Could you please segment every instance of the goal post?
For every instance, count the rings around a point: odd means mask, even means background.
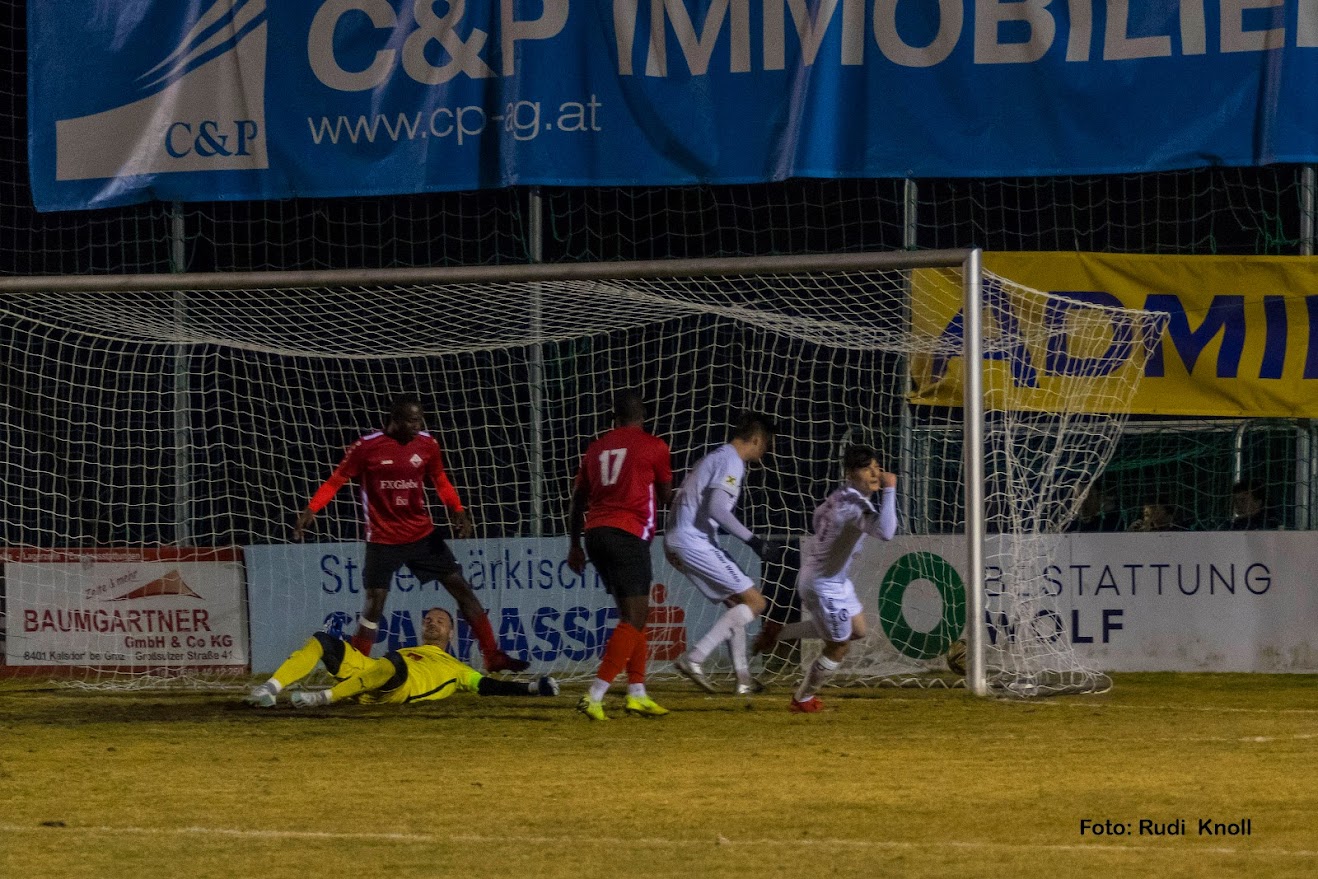
[[[739,512],[754,530],[797,541],[807,535],[812,510],[835,485],[846,438],[876,446],[907,497],[901,537],[859,558],[856,583],[876,624],[847,668],[853,682],[952,685],[943,654],[965,635],[970,691],[1032,695],[1097,688],[1060,633],[1042,624],[1059,618],[1038,561],[1110,454],[1155,327],[1149,315],[1037,292],[984,272],[978,250],[609,263],[239,274],[0,279],[0,339],[11,365],[3,425],[11,450],[5,481],[4,671],[58,671],[90,681],[139,681],[265,672],[316,627],[345,628],[360,607],[360,522],[347,489],[321,514],[312,546],[290,543],[292,520],[349,443],[379,425],[389,397],[410,392],[422,398],[452,479],[477,522],[477,538],[453,546],[504,647],[565,678],[591,676],[616,613],[597,579],[564,573],[566,514],[572,474],[588,441],[607,427],[608,400],[622,387],[640,388],[651,407],[650,427],[671,443],[677,476],[726,437],[737,409],[767,410],[784,424],[773,455],[749,477]],[[702,635],[718,613],[664,563],[657,544],[651,657],[662,675],[679,646]],[[400,576],[389,596],[379,652],[416,638],[421,608],[454,604],[440,587]],[[766,571],[734,540],[728,549],[773,588],[771,614],[794,614],[792,568]],[[456,652],[480,665],[461,622]],[[791,678],[800,653],[764,672]],[[716,678],[730,669],[715,659],[706,665]]]
[[[967,578],[966,592],[967,620],[964,636],[967,643],[966,686],[978,697],[988,693],[984,615],[984,550],[985,528],[984,467],[983,330],[983,274],[982,251],[976,249],[967,255],[962,267],[964,292],[963,307],[963,447],[965,483]]]

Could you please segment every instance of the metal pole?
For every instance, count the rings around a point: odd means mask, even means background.
[[[1306,477],[1306,481],[1308,488],[1307,502],[1304,509],[1305,517],[1305,528],[1312,529],[1318,526],[1318,517],[1315,513],[1318,509],[1318,426],[1310,424],[1308,431],[1309,435]]]
[[[1318,436],[1313,426],[1298,424],[1294,427],[1296,432],[1295,505],[1295,530],[1306,530],[1312,527],[1313,500],[1315,493],[1315,440]]]
[[[1313,513],[1315,500],[1318,496],[1318,487],[1313,481],[1318,470],[1318,450],[1315,443],[1316,434],[1313,426],[1297,428],[1302,434],[1308,433],[1308,449],[1301,449],[1302,444],[1297,442],[1297,477],[1302,476],[1304,481],[1297,484],[1296,529],[1313,527]],[[1299,251],[1302,256],[1313,256],[1315,248],[1315,189],[1318,184],[1318,176],[1313,165],[1306,165],[1301,168],[1300,187],[1300,230]]]
[[[984,513],[984,415],[982,336],[982,252],[975,248],[964,262],[963,365],[964,456],[967,557],[967,646],[968,650],[967,687],[976,696],[987,696],[984,551],[985,528]]]
[[[1300,230],[1299,251],[1301,255],[1310,256],[1314,255],[1315,239],[1315,187],[1318,176],[1313,165],[1306,165],[1301,168],[1300,193]]]
[[[0,276],[0,293],[95,292],[165,290],[226,291],[298,286],[321,288],[431,284],[462,284],[500,282],[527,283],[548,281],[653,278],[690,278],[747,275],[779,275],[817,272],[824,273],[892,269],[960,267],[969,253],[965,249],[906,252],[857,253],[635,261],[614,263],[566,263],[483,266],[424,267],[263,272],[122,275]]]
[[[918,185],[915,180],[908,178],[903,181],[903,249],[909,251],[918,249]]]
[[[1249,421],[1243,421],[1233,430],[1232,453],[1232,467],[1231,478],[1233,484],[1240,481],[1244,478],[1244,457],[1245,435],[1249,426]]]
[[[189,353],[189,345],[181,340],[186,331],[188,304],[188,291],[180,289],[174,295],[174,316],[175,330],[180,340],[174,345],[173,364],[173,398],[175,458],[173,479],[175,491],[174,520],[176,546],[190,546],[193,542],[191,515],[192,495],[191,491],[192,471],[190,409],[191,391]],[[175,202],[170,205],[169,259],[171,273],[180,274],[186,272],[186,238],[182,203]]]
[[[529,374],[530,390],[530,427],[531,447],[529,451],[530,505],[531,515],[530,536],[541,537],[544,531],[545,479],[544,455],[544,382],[543,315],[543,286],[537,283],[532,286],[531,294]],[[538,188],[532,188],[529,193],[529,252],[530,262],[538,264],[543,262],[544,244],[543,201]]]
[[[912,528],[915,483],[914,420],[910,400],[911,381],[910,358],[908,353],[901,358],[898,382],[902,397],[899,427],[899,475],[905,487],[898,494],[902,508],[902,521],[908,529]],[[903,250],[913,250],[917,248],[918,188],[916,181],[908,178],[903,181]],[[906,283],[906,298],[903,304],[903,326],[909,334],[911,326],[911,310],[913,299],[913,277],[908,271]],[[927,498],[928,486],[927,480],[921,488]]]

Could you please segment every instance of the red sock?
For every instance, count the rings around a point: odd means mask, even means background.
[[[354,635],[351,640],[351,646],[363,655],[369,657],[373,646],[375,642],[378,629],[367,629],[359,627],[358,631]]]
[[[648,643],[647,630],[642,629],[636,632],[636,640],[631,654],[627,661],[626,666],[629,684],[645,684],[648,653]]]
[[[620,622],[609,637],[597,674],[600,680],[612,682],[626,665],[629,669],[629,682],[631,682],[630,664],[637,642],[644,644],[644,635],[625,621]]]
[[[473,618],[467,620],[477,640],[483,657],[489,657],[499,652],[496,639],[487,615],[483,612]]]

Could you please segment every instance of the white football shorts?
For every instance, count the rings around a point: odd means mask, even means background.
[[[863,613],[863,606],[857,597],[853,583],[849,579],[841,583],[817,582],[810,584],[802,584],[799,590],[802,610],[808,612],[817,624],[825,640],[836,643],[848,641],[852,634],[852,618]]]
[[[691,540],[665,538],[665,549],[674,554],[681,560],[681,571],[710,601],[720,603],[753,587],[754,583],[727,553],[702,536]]]

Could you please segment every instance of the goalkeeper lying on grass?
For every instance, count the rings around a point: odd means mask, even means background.
[[[330,689],[292,692],[290,699],[295,707],[318,707],[357,697],[363,703],[403,703],[444,699],[458,691],[473,692],[483,696],[553,696],[559,693],[559,683],[548,675],[531,682],[502,680],[483,675],[447,653],[454,621],[447,610],[436,606],[423,613],[421,645],[392,651],[377,659],[368,658],[343,640],[319,631],[293,653],[266,682],[257,686],[243,700],[256,707],[274,707],[279,691],[309,675],[320,662],[338,682]]]

